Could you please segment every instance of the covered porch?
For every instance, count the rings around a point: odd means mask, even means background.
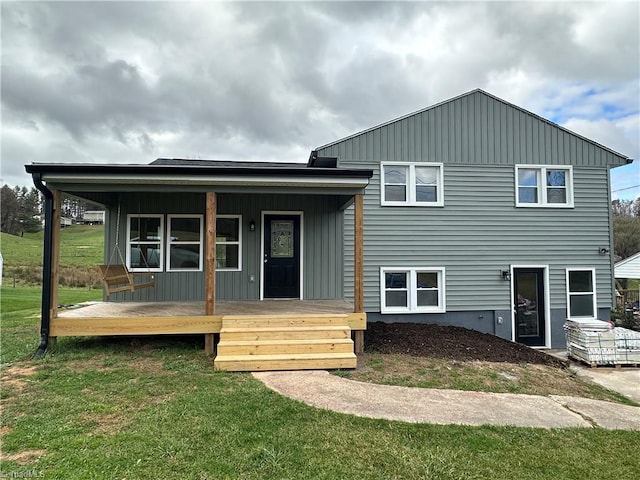
[[[216,370],[270,370],[316,368],[355,368],[357,352],[362,351],[366,317],[363,306],[363,193],[372,172],[310,166],[291,168],[268,166],[240,168],[214,162],[194,168],[189,161],[143,166],[72,166],[31,166],[35,184],[46,196],[45,248],[41,350],[53,345],[59,336],[203,334],[206,354],[213,355]],[[58,312],[57,297],[59,262],[61,196],[63,192],[104,204],[108,211],[105,238],[105,259],[112,258],[114,222],[127,221],[127,230],[115,228],[115,243],[126,244],[126,269],[135,270],[133,259],[153,250],[159,259],[155,264],[144,259],[145,267],[155,275],[155,284],[143,291],[120,292],[106,297],[104,302],[71,311]],[[282,254],[267,242],[276,241],[268,215],[280,226],[292,217],[292,255],[299,256],[288,274],[269,276],[266,265],[277,261]],[[220,238],[216,229],[220,217],[234,218],[238,238],[223,242],[236,263],[235,268],[220,269]],[[341,225],[342,211],[352,204],[354,209],[353,246],[353,266],[344,267],[340,261],[344,238]],[[200,219],[200,239],[181,245],[170,221],[184,217]],[[160,224],[146,238],[128,222],[137,215]],[[188,265],[174,265],[171,255],[190,247],[196,261]],[[278,297],[278,290],[268,288],[275,278],[295,279],[291,289]],[[353,269],[353,293],[345,293],[341,284],[345,268]],[[138,214],[127,202],[137,198]],[[276,210],[264,201],[287,207]]]

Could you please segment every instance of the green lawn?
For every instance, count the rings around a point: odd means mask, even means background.
[[[37,361],[24,360],[37,346],[38,289],[2,288],[2,457],[1,474],[35,472],[52,479],[146,479],[169,478],[202,479],[282,479],[286,478],[325,479],[610,479],[633,478],[640,469],[640,457],[637,453],[640,432],[575,429],[549,430],[521,428],[419,425],[366,419],[311,408],[270,391],[250,375],[214,372],[210,360],[203,355],[202,337],[109,338],[60,338],[58,351]],[[61,289],[61,300],[66,303],[88,299],[98,291]]]

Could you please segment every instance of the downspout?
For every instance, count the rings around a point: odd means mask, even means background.
[[[43,280],[40,335],[40,343],[34,355],[34,358],[39,358],[43,356],[47,350],[50,328],[51,294],[52,251],[53,237],[53,193],[42,182],[42,173],[33,173],[32,176],[35,187],[44,195],[45,199],[44,251],[43,252]]]

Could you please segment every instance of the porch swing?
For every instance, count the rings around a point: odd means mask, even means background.
[[[128,291],[132,292],[144,288],[155,287],[155,276],[150,270],[145,254],[141,250],[140,255],[144,262],[148,272],[131,272],[128,268],[119,247],[119,240],[120,218],[121,210],[119,201],[117,215],[115,241],[109,260],[108,264],[98,265],[101,275],[104,290],[107,296],[120,292]],[[138,277],[146,277],[151,280],[140,282],[135,282]],[[117,252],[121,263],[113,263],[115,253]],[[140,217],[137,221],[140,222]]]

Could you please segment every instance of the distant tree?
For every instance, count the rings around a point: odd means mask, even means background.
[[[20,194],[18,201],[20,208],[19,220],[23,231],[30,232],[34,232],[40,230],[41,226],[40,217],[40,196],[38,191],[33,187],[29,190],[25,187],[20,188]]]
[[[634,202],[631,200],[612,200],[612,211],[614,215],[619,216],[624,216],[628,217],[630,216],[634,216]]]
[[[624,259],[640,251],[640,214],[640,197],[634,201],[630,200],[616,200],[612,202],[614,239],[614,256]]]
[[[20,225],[19,220],[19,203],[14,190],[7,185],[3,185],[0,191],[0,231],[11,234],[18,234]]]

